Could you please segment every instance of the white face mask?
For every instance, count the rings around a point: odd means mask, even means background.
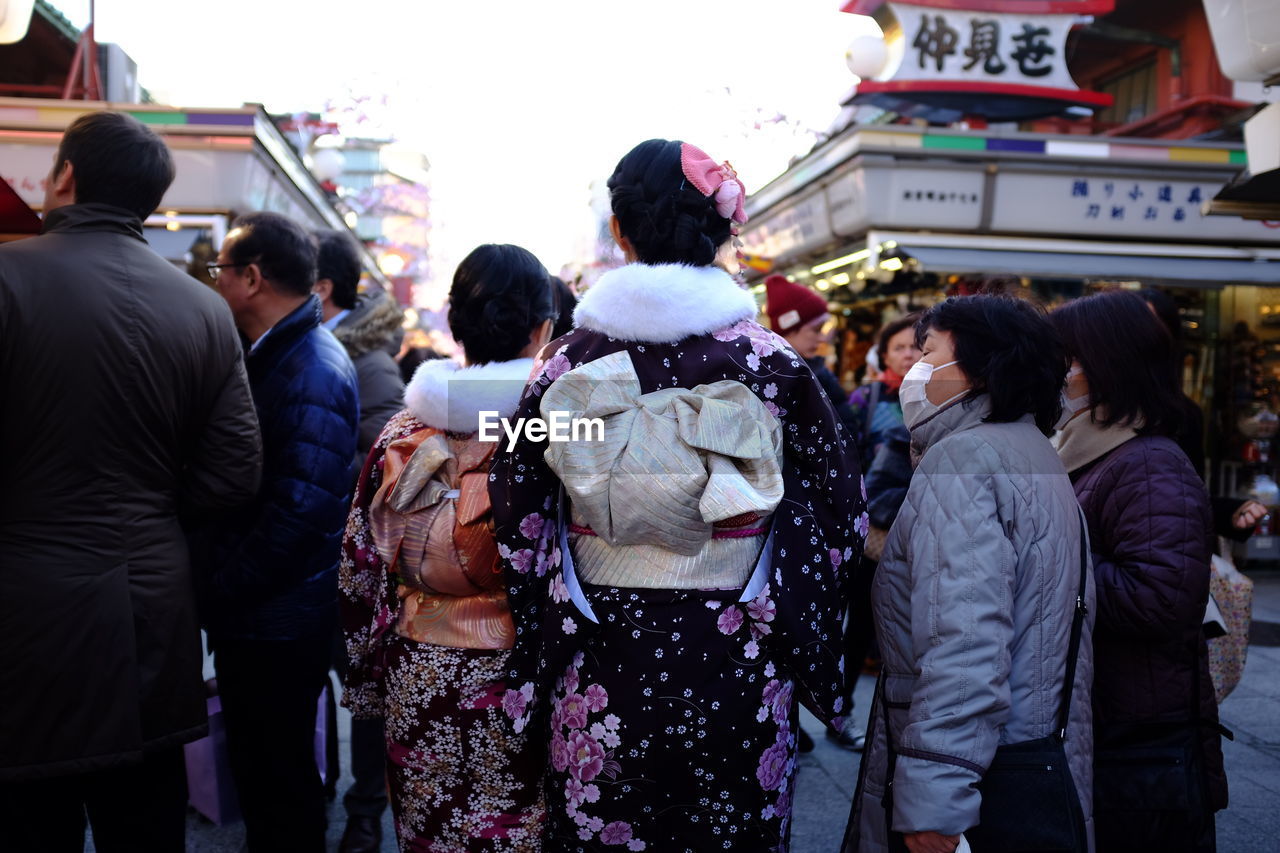
[[[1081,367],[1075,366],[1068,371],[1061,396],[1062,411],[1054,430],[1061,430],[1078,414],[1092,406],[1091,395],[1087,393],[1077,398],[1071,398],[1067,397],[1066,385],[1073,378],[1083,372]]]
[[[926,388],[934,372],[958,363],[958,359],[944,364],[935,366],[923,361],[916,362],[908,371],[901,384],[899,391],[899,399],[903,412],[904,424],[910,430],[934,415],[941,409],[963,395],[967,391],[962,391],[941,404],[934,404],[928,399]]]

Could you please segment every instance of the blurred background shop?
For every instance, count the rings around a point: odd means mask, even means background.
[[[743,238],[749,281],[780,273],[825,295],[837,322],[829,360],[849,391],[860,381],[876,329],[902,315],[951,295],[995,290],[1035,297],[1050,307],[1102,287],[1156,288],[1170,295],[1179,309],[1184,389],[1206,412],[1207,477],[1213,493],[1234,495],[1260,488],[1268,506],[1280,505],[1270,445],[1280,413],[1280,213],[1273,158],[1280,158],[1280,106],[1266,104],[1280,51],[1280,14],[1271,0],[1225,3],[1235,9],[1215,13],[1218,36],[1232,41],[1232,80],[1219,64],[1201,0],[1069,0],[1009,2],[986,0],[854,0],[844,11],[874,16],[885,36],[859,38],[849,47],[849,66],[859,77],[830,136],[750,198]],[[1280,558],[1279,538],[1255,537],[1249,557]]]

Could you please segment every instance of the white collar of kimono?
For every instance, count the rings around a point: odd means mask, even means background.
[[[754,297],[723,270],[715,266],[699,267],[676,264],[647,265],[636,263],[606,272],[582,297],[574,313],[575,326],[604,334],[614,339],[659,343],[674,343],[689,337],[711,333],[759,315]]]
[[[525,385],[532,371],[534,361],[528,358],[464,367],[449,359],[436,359],[425,362],[418,367],[405,390],[404,397],[407,409],[427,426],[461,434],[472,434],[479,430],[479,413],[483,411],[497,411],[500,417],[508,418],[515,413]]]

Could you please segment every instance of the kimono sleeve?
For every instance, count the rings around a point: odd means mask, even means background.
[[[362,468],[344,533],[339,564],[339,613],[347,657],[342,703],[357,719],[383,716],[383,680],[382,643],[395,622],[399,604],[394,581],[374,542],[369,515],[372,500],[382,484],[386,448],[393,441],[414,431],[417,422],[405,413],[392,418],[375,442]]]
[[[803,361],[798,364],[803,370],[772,403],[784,423],[784,495],[775,514],[771,590],[777,612],[774,642],[788,669],[799,682],[799,697],[824,723],[843,713],[845,662],[843,658],[844,576],[860,558],[869,522],[855,443],[845,432],[824,390]],[[795,372],[796,357],[787,349],[762,359],[761,373]]]
[[[517,733],[523,730],[536,708],[540,675],[547,667],[541,626],[550,586],[561,562],[557,542],[560,481],[545,462],[546,441],[521,437],[511,446],[506,438],[495,453],[488,480],[495,536],[507,584],[507,593],[515,630],[515,645],[509,658],[507,677],[508,689],[503,708],[512,719]],[[512,421],[519,424],[519,419],[540,418],[541,395],[547,384],[545,374],[538,374],[526,389]]]

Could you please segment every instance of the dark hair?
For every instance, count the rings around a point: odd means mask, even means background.
[[[1172,341],[1176,344],[1181,336],[1181,319],[1176,303],[1170,295],[1150,287],[1139,291],[1141,297],[1155,314],[1169,333]]]
[[[155,132],[127,113],[100,111],[79,116],[64,132],[55,158],[55,175],[61,172],[65,163],[72,163],[75,182],[75,202],[80,203],[98,203],[126,209],[144,220],[156,210],[176,174],[172,156],[166,144]]]
[[[331,298],[336,307],[349,310],[355,308],[358,286],[362,270],[359,246],[350,234],[334,230],[319,230],[314,233],[318,250],[316,280],[327,279],[333,283]]]
[[[474,249],[459,265],[454,275],[449,297],[448,321],[454,338],[461,344],[469,362],[480,364],[514,359],[528,344],[530,331],[536,326],[554,316],[553,300],[549,274],[533,254],[517,245],[484,244]]]
[[[612,210],[618,218],[621,232],[630,242],[640,262],[647,264],[676,263],[708,267],[714,260],[718,250],[730,238],[730,221],[717,213],[713,198],[705,196],[684,178],[681,162],[681,142],[653,139],[639,144],[621,159],[608,181]]]
[[[911,313],[889,323],[880,330],[877,341],[876,350],[882,369],[887,367],[886,358],[890,339],[904,330],[913,327],[919,318],[919,313]]]
[[[1138,426],[1142,434],[1176,435],[1181,426],[1183,401],[1172,351],[1172,339],[1164,325],[1136,293],[1116,290],[1099,293],[1069,302],[1055,310],[1051,316],[1070,357],[1079,361],[1089,386],[1093,420],[1105,426],[1115,425]]]
[[[554,339],[566,334],[574,328],[574,311],[578,301],[568,284],[561,279],[553,276],[550,281],[553,291],[555,324],[550,337]]]
[[[317,248],[309,233],[288,217],[272,212],[255,212],[238,217],[233,224],[233,229],[243,229],[244,233],[231,244],[230,261],[240,264],[256,263],[264,276],[277,291],[294,295],[309,295],[316,279]]]
[[[923,312],[915,325],[917,346],[922,346],[929,329],[948,332],[953,336],[956,359],[978,393],[985,393],[990,397],[992,422],[1013,422],[1030,413],[1042,433],[1050,435],[1061,412],[1061,399],[1068,363],[1061,341],[1042,308],[1022,299],[998,295],[975,295],[949,298]]]

